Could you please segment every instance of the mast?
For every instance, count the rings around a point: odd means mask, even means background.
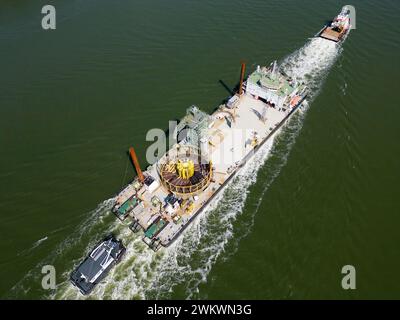
[[[275,60],[273,64],[273,68],[272,73],[275,77],[276,76],[277,70],[277,61]]]
[[[245,71],[246,66],[245,62],[242,62],[241,67],[241,73],[239,87],[239,95],[242,95],[243,93],[243,83]]]
[[[138,175],[139,181],[143,183],[144,181],[144,176],[141,170],[139,162],[134,149],[133,147],[130,147],[129,151],[130,155],[135,167],[136,171]]]

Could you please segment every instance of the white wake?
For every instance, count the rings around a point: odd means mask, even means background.
[[[159,299],[171,297],[173,292],[179,291],[179,295],[183,298],[196,298],[199,291],[199,285],[206,280],[210,271],[217,260],[235,251],[241,239],[249,233],[263,196],[274,179],[279,173],[284,164],[297,135],[301,128],[304,115],[308,105],[306,103],[301,112],[282,129],[286,134],[280,135],[279,131],[246,165],[232,182],[226,187],[222,195],[200,215],[176,242],[170,247],[155,253],[146,246],[141,240],[142,234],[133,234],[126,225],[116,221],[107,227],[107,232],[112,232],[122,239],[127,247],[127,253],[122,261],[93,292],[88,298],[101,299]],[[333,42],[319,38],[311,39],[305,46],[282,60],[281,65],[286,73],[300,81],[304,81],[312,90],[309,101],[315,97],[320,89],[327,73],[340,52],[340,48]],[[246,225],[246,232],[240,235],[235,233],[235,222],[237,218],[243,211],[250,186],[256,182],[257,173],[274,150],[274,141],[285,146],[283,153],[278,155],[280,160],[280,165],[271,172],[271,177],[262,185],[263,189],[259,202]],[[84,298],[68,281],[70,269],[63,274],[64,283],[59,284],[55,294],[50,298],[61,299],[80,299]],[[58,253],[62,255],[63,248],[80,240],[78,238],[67,240],[58,249]],[[96,227],[86,227],[80,232],[86,232]],[[105,205],[105,211],[109,214],[110,205]],[[229,247],[230,253],[225,251],[229,243],[234,245]]]
[[[187,299],[196,298],[200,283],[205,282],[212,267],[220,256],[224,254],[227,244],[234,239],[236,244],[243,235],[235,235],[234,223],[239,214],[243,211],[250,186],[256,182],[257,172],[265,163],[273,147],[274,136],[240,172],[236,178],[226,187],[223,194],[200,216],[172,246],[157,253],[152,253],[141,240],[141,235],[134,235],[123,225],[117,223],[109,230],[119,234],[127,245],[127,254],[123,262],[114,269],[105,282],[98,286],[92,295],[94,299],[155,299],[168,298],[177,287]],[[304,81],[312,90],[311,99],[317,94],[327,73],[338,55],[340,49],[336,43],[319,38],[311,40],[302,48],[282,60],[281,65],[286,73],[300,81]],[[282,143],[286,143],[285,154],[280,155],[282,165],[270,174],[276,176],[285,162],[295,138],[301,127],[305,108],[295,123],[291,125],[293,133]],[[59,298],[77,298],[82,297],[70,286]],[[263,196],[274,177],[264,185]],[[247,234],[251,230],[252,222],[248,222]],[[257,205],[253,217],[259,209]]]

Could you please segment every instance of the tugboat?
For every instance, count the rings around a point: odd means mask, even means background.
[[[351,27],[350,18],[350,11],[347,6],[344,6],[340,14],[332,21],[328,25],[324,26],[322,30],[316,35],[320,37],[331,41],[338,42],[342,41],[348,33]]]
[[[108,273],[112,268],[115,265],[120,261],[126,250],[121,241],[116,239],[111,235],[109,235],[91,251],[89,255],[71,274],[70,279],[73,285],[77,287],[83,295],[89,294],[94,288]]]

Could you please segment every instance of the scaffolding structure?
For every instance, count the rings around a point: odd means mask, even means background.
[[[158,172],[163,185],[171,192],[182,197],[186,197],[191,196],[205,189],[210,184],[212,177],[212,164],[202,157],[199,149],[191,145],[184,145],[178,144],[163,157],[158,163]]]

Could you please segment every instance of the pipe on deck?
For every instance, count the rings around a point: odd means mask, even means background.
[[[239,87],[239,95],[242,95],[243,93],[243,84],[245,72],[246,65],[245,62],[242,62],[241,65],[241,71]]]
[[[137,156],[133,147],[130,147],[129,152],[131,158],[134,164],[139,180],[139,181],[143,183],[144,181],[144,176],[141,170],[139,162]]]

